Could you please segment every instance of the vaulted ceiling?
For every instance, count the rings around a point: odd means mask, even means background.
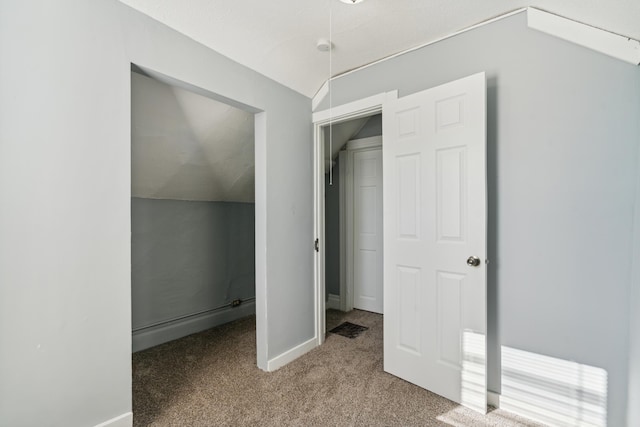
[[[335,75],[399,52],[440,38],[477,23],[522,7],[532,6],[628,37],[640,40],[640,0],[367,0],[354,5],[345,4],[338,0],[250,0],[240,1],[218,0],[120,0],[205,45],[309,97],[313,96],[330,74]],[[329,65],[329,54],[316,49],[317,39],[330,37],[335,47]]]
[[[366,0],[353,5],[336,0],[249,0],[233,2],[226,0],[119,0],[224,55],[267,76],[311,98],[328,78],[417,46],[445,37],[470,26],[523,7],[532,6],[640,41],[640,0]],[[253,142],[253,115],[198,95],[134,74],[132,88],[132,194],[139,197],[220,201],[254,201]],[[367,119],[333,126],[333,153],[326,149],[326,159],[335,157],[338,149],[364,125]],[[332,39],[334,48],[330,54],[316,49],[318,39]]]

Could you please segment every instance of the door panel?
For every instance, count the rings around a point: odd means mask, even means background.
[[[353,223],[354,227],[354,296],[353,307],[378,313],[383,313],[383,269],[382,258],[383,254],[382,181],[382,153],[381,149],[354,151],[353,155],[354,219]]]
[[[420,293],[421,273],[420,269],[409,267],[398,266],[397,269],[399,302],[398,309],[399,318],[398,327],[398,346],[404,350],[419,356],[422,352],[421,339],[421,333],[419,312],[416,308],[416,304],[420,299]]]
[[[480,412],[486,412],[486,234],[486,154],[485,77],[483,73],[387,102],[383,107],[384,227],[384,367],[386,371]],[[477,266],[466,265],[469,256],[477,256],[482,262]]]

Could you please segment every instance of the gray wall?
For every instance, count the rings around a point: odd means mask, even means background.
[[[329,174],[325,174],[325,236],[326,242],[325,251],[325,283],[326,299],[329,294],[340,295],[340,219],[339,188],[340,184],[339,167],[339,158],[336,158],[336,163],[333,168],[333,185],[330,185]]]
[[[5,1],[0,4],[0,234],[0,425],[23,426],[91,426],[131,412],[131,333],[130,62],[135,63],[255,108],[256,113],[256,282],[258,323],[257,328],[259,365],[314,336],[313,306],[312,135],[310,100],[134,11],[115,0]]]
[[[358,139],[365,138],[382,135],[382,114],[377,114],[370,117],[369,119],[358,133],[350,139]]]
[[[527,28],[525,14],[519,14],[333,80],[333,106],[397,88],[402,96],[485,70],[488,78],[488,178],[489,207],[489,389],[500,393],[500,346],[505,346],[603,368],[608,372],[608,421],[610,426],[624,426],[627,398],[633,213],[640,137],[640,72],[639,68]]]
[[[628,413],[628,417],[627,421],[629,426],[635,426],[640,425],[640,405],[636,404],[640,401],[640,150],[638,150],[638,167],[636,175],[636,193],[634,210],[635,214],[633,238],[634,238],[633,256],[632,279],[630,290],[631,295],[629,304],[630,312],[630,332],[629,370],[628,375],[629,380]],[[640,120],[636,120],[636,125],[640,134]],[[637,93],[640,93],[640,83],[636,87]]]
[[[254,204],[229,202],[202,202],[132,198],[132,241],[132,329],[136,329],[179,317],[217,308],[236,299],[246,299],[255,297],[255,248],[254,239],[255,227]]]

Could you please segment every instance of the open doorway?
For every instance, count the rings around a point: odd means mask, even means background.
[[[480,73],[398,98],[390,93],[379,97],[384,105],[384,276],[384,367],[385,371],[482,413],[486,413],[486,162],[486,79],[484,73]],[[336,107],[345,115],[353,111],[363,111],[362,107],[354,108],[354,104]],[[358,103],[372,105],[372,97]],[[323,218],[319,221],[324,232]],[[317,257],[320,264],[325,260]]]
[[[255,313],[255,286],[254,139],[253,114],[132,71],[132,312],[133,352],[244,316]]]
[[[254,114],[185,89],[162,82],[140,72],[131,72],[132,107],[131,161],[132,167],[131,197],[132,331],[132,350],[134,354],[134,406],[137,389],[136,356],[147,349],[224,324],[242,319],[246,332],[255,334],[255,263]],[[222,343],[212,334],[203,345],[218,345],[226,351],[230,351],[228,342]],[[253,347],[251,359],[255,360],[257,351]],[[174,346],[167,344],[163,348],[169,352]]]
[[[360,152],[369,154],[382,146],[382,105],[388,94],[380,94],[363,100],[314,113],[314,227],[317,238],[316,247],[314,286],[316,298],[316,318],[317,344],[321,345],[325,340],[327,332],[336,320],[343,317],[339,314],[353,311],[355,290],[353,278],[357,276],[354,265],[353,249],[357,244],[353,222],[354,206],[364,207],[361,193],[359,202],[355,203],[353,177],[354,153]],[[380,243],[372,264],[382,266],[382,215],[380,211],[380,225],[376,228],[377,216],[370,217],[368,227],[373,223],[373,229],[379,231]],[[381,179],[382,165],[381,156],[379,160],[366,159],[379,173]],[[373,191],[375,198],[368,197],[369,201],[377,199],[382,207],[382,185],[377,191]],[[381,277],[379,300],[383,302],[382,287],[383,283]],[[333,310],[331,318],[327,317],[327,310]],[[382,306],[377,312],[382,313]]]
[[[348,311],[354,308],[383,314],[382,260],[382,114],[378,114],[349,120],[331,127],[332,137],[329,142],[329,130],[325,132],[325,258],[326,308]]]

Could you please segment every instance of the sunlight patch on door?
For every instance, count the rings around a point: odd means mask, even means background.
[[[533,420],[556,426],[606,426],[607,412],[607,372],[603,369],[502,346],[502,391],[500,399],[500,408],[521,415]]]

